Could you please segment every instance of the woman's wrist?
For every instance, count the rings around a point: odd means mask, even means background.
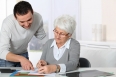
[[[55,70],[56,73],[60,72],[60,66],[58,65],[56,65],[56,72]]]

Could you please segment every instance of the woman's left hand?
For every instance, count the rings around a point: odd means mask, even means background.
[[[38,71],[40,73],[49,74],[47,73],[52,73],[56,71],[57,67],[56,65],[45,65],[47,66],[40,67]]]

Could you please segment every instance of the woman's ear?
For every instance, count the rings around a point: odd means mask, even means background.
[[[72,34],[68,34],[69,38],[71,38]]]

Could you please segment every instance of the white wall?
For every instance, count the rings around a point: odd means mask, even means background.
[[[64,14],[68,14],[72,16],[76,19],[77,22],[79,21],[78,16],[79,18],[79,8],[78,10],[79,6],[78,3],[79,5],[79,0],[72,0],[74,1],[67,0],[69,1],[65,0],[61,1],[63,0],[46,0],[48,1],[44,0],[24,0],[29,2],[30,2],[30,3],[32,6],[34,10],[35,11],[41,14],[43,18],[44,24],[47,23],[46,25],[46,29],[48,33],[49,37],[49,38],[53,38],[54,37],[53,32],[54,26],[53,25],[54,19],[55,19],[59,16]],[[76,33],[79,33],[78,30],[77,31],[74,36],[75,39],[76,37]],[[79,27],[78,22],[77,24],[77,29],[78,29],[78,25]],[[78,35],[77,38],[79,37]]]
[[[102,19],[103,17],[102,22],[103,20],[102,24],[106,25],[106,32],[107,30],[106,34],[107,32],[106,40],[109,41],[116,41],[116,0],[102,0]]]
[[[16,5],[16,0],[7,0],[6,7],[7,10],[6,11],[7,16],[11,14],[13,14],[13,10],[15,3]]]
[[[1,31],[1,27],[3,20],[6,16],[6,0],[0,0],[0,10],[1,8],[0,15],[0,29]]]
[[[91,41],[92,39],[92,25],[99,24],[103,23],[102,22],[102,13],[101,0],[80,0],[81,2],[80,1],[81,5],[80,3],[81,7],[81,14],[80,12],[81,16],[81,20],[80,18],[81,22],[81,40],[87,41]]]
[[[15,4],[16,4],[16,0],[0,0],[0,10],[1,8],[0,15],[0,30],[1,28],[3,20],[7,17],[5,16],[7,16],[13,13],[13,9]]]

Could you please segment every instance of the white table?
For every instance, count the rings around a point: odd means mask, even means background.
[[[75,71],[79,71],[92,70],[97,70],[105,72],[113,73],[115,75],[111,76],[104,76],[107,77],[116,77],[116,68],[112,67],[111,69],[111,67],[107,68],[109,67],[105,68],[107,67],[104,67],[100,68],[80,68],[77,70]]]
[[[116,68],[80,68],[77,70],[74,71],[79,71],[92,70],[97,70],[101,71],[108,72],[115,74],[115,75],[111,76],[107,76],[110,77],[116,77],[116,72]],[[12,73],[0,73],[0,77],[10,77],[8,76]],[[20,68],[16,68],[14,67],[10,69],[22,70],[21,69],[23,68],[18,67]],[[0,66],[0,68],[1,68],[1,67]],[[2,68],[3,68],[3,67],[2,66]],[[72,72],[73,72],[73,71],[72,70]]]

